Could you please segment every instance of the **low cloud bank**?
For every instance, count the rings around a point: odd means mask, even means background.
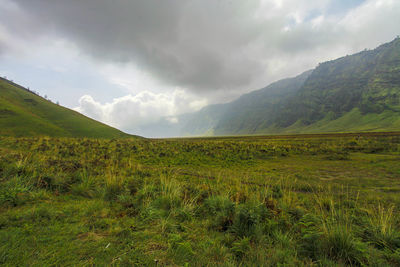
[[[150,137],[163,137],[169,134],[161,132],[155,132],[151,133],[151,128],[159,123],[166,127],[168,123],[172,127],[179,122],[178,115],[185,113],[196,111],[207,105],[207,101],[189,94],[182,90],[176,90],[170,93],[161,93],[157,94],[149,91],[144,91],[134,95],[128,95],[118,98],[113,99],[111,103],[104,103],[97,102],[91,95],[85,95],[80,98],[78,107],[73,109],[87,116],[132,134],[142,135]]]

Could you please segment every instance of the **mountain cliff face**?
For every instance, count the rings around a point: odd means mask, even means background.
[[[264,88],[242,96],[235,101],[225,104],[206,107],[198,112],[181,116],[180,121],[180,133],[184,135],[222,135],[294,133],[331,132],[356,131],[379,131],[400,130],[400,39],[396,38],[393,42],[384,44],[373,50],[365,51],[320,64],[313,70],[308,71],[296,77],[278,81]]]
[[[365,115],[371,113],[380,113],[386,110],[399,111],[400,75],[400,39],[397,39],[392,42],[381,46],[374,50],[361,52],[351,56],[347,56],[336,60],[320,64],[312,73],[299,91],[284,107],[279,117],[278,125],[282,127],[287,127],[300,120],[304,124],[308,125],[316,122],[322,119],[328,115],[333,119],[339,118],[356,107]]]

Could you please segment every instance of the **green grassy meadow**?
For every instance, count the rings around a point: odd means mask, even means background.
[[[400,133],[364,133],[360,134],[341,134],[174,139],[105,139],[38,137],[26,138],[0,137],[0,265],[9,266],[250,266],[400,266]]]

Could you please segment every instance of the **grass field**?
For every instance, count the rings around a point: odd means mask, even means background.
[[[0,265],[11,266],[83,265],[150,266],[387,266],[400,266],[400,133],[366,133],[362,134],[345,134],[174,139],[111,139],[61,138],[22,138],[0,137]]]

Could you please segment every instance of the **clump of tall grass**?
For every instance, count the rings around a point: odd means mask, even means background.
[[[230,228],[230,231],[239,237],[248,237],[253,240],[258,240],[264,234],[264,230],[266,230],[265,225],[269,220],[271,214],[267,207],[261,203],[252,203],[248,202],[248,203],[238,205],[235,212],[232,225]]]
[[[343,225],[335,223],[328,224],[324,224],[323,230],[323,234],[321,240],[321,248],[324,253],[330,258],[334,260],[348,264],[355,265],[362,265],[365,260],[365,254],[367,250],[366,244],[356,239],[353,232],[354,230],[347,225]]]
[[[161,175],[160,178],[160,190],[161,188],[160,195],[169,199],[177,199],[181,197],[181,187],[179,182],[175,179],[166,175]]]
[[[164,174],[160,175],[158,194],[154,194],[151,204],[152,207],[162,210],[165,216],[169,216],[172,211],[182,206],[181,191],[181,187],[179,182],[174,178]]]
[[[235,204],[226,196],[211,196],[205,200],[200,210],[200,216],[204,216],[211,217],[210,224],[210,228],[219,231],[227,231],[232,224],[235,212]]]
[[[31,160],[30,156],[20,156],[20,158],[11,163],[7,164],[5,163],[7,162],[2,162],[2,166],[1,167],[2,171],[2,175],[5,179],[10,178],[14,176],[30,176],[34,170],[34,167],[33,169],[31,165],[30,167]]]
[[[314,214],[307,213],[301,220],[302,230],[302,248],[301,252],[306,255],[315,260],[323,260],[321,261],[332,260],[343,264],[356,265],[363,265],[367,260],[366,255],[367,245],[357,238],[358,229],[354,226],[354,210],[347,208],[335,199],[331,188],[327,188],[323,194],[315,193],[316,210]],[[347,194],[345,197],[350,198]]]
[[[227,247],[218,240],[204,240],[200,245],[204,252],[203,257],[200,258],[198,264],[200,266],[205,266],[210,265],[210,262],[218,266],[238,266],[235,263],[234,255],[232,255],[232,253],[231,249]]]
[[[71,192],[74,194],[90,198],[95,196],[98,192],[98,186],[97,179],[95,178],[91,175],[85,169],[80,172],[80,173],[76,174],[78,182],[71,185]]]
[[[279,199],[283,197],[283,193],[282,186],[278,184],[277,184],[272,187],[272,197],[276,199]]]
[[[241,260],[248,254],[251,249],[251,246],[250,239],[246,237],[242,238],[241,238],[234,242],[233,243],[231,249],[232,254],[239,260]]]
[[[103,190],[104,189],[103,195],[104,199],[109,201],[116,200],[120,194],[124,193],[124,178],[114,173],[110,172],[105,176],[105,177]]]
[[[30,192],[31,188],[30,186],[26,184],[23,178],[24,177],[16,176],[0,186],[0,205],[16,206],[20,205],[26,202],[29,197],[28,194]]]
[[[174,259],[175,263],[179,264],[183,264],[188,267],[188,263],[192,261],[195,254],[192,247],[190,242],[184,240],[180,235],[176,234],[170,234],[168,240],[169,238],[169,243],[168,254],[170,257]]]
[[[231,233],[238,238],[248,238],[253,241],[258,241],[262,238],[264,234],[270,234],[274,226],[270,220],[273,214],[264,203],[255,200],[246,202],[241,204],[237,204],[228,197],[226,196],[219,195],[215,196],[212,196],[206,199],[199,210],[199,216],[208,218],[209,223],[208,224],[211,229],[222,232]]]
[[[377,206],[367,211],[368,217],[368,227],[364,230],[363,235],[364,239],[372,244],[379,249],[389,249],[393,251],[400,248],[400,233],[395,227],[395,217],[394,210],[395,206],[393,205],[386,207],[379,203]]]
[[[303,227],[302,232],[301,252],[314,260],[320,260],[326,258],[345,264],[356,265],[361,265],[366,261],[365,254],[367,249],[367,245],[356,238],[354,232],[351,226],[339,221],[319,218],[308,213],[302,220]]]

